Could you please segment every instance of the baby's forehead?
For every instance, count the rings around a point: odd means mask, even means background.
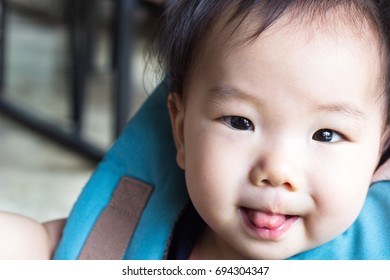
[[[235,49],[244,47],[258,40],[269,37],[276,32],[286,33],[288,37],[301,36],[303,30],[306,35],[307,42],[318,36],[326,37],[335,44],[345,44],[346,40],[350,40],[360,45],[371,56],[373,61],[378,64],[380,68],[378,72],[378,81],[383,82],[383,77],[385,76],[388,62],[385,48],[380,36],[380,32],[375,24],[371,22],[369,16],[360,11],[347,10],[346,8],[340,7],[322,11],[324,10],[307,11],[291,9],[287,10],[272,21],[265,15],[258,11],[254,10],[249,13],[238,16],[233,10],[228,10],[224,12],[219,16],[215,18],[213,23],[200,40],[195,52],[196,61],[192,62],[192,67],[197,68],[197,63],[207,63],[209,56],[219,55]],[[279,40],[284,38],[273,36]]]
[[[290,32],[305,30],[309,39],[317,34],[327,35],[331,38],[346,37],[357,40],[379,51],[381,46],[381,35],[375,19],[370,18],[370,15],[358,9],[349,9],[341,5],[338,7],[328,8],[328,9],[317,7],[317,9],[298,10],[297,7],[279,11],[281,14],[270,15],[264,11],[255,9],[246,13],[240,14],[235,10],[227,9],[213,19],[209,27],[200,38],[199,43],[203,46],[214,45],[215,42],[224,43],[232,45],[244,45],[264,36],[289,28]]]

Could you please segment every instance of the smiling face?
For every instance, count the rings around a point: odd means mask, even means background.
[[[178,152],[178,163],[185,171],[188,190],[193,204],[208,226],[195,248],[193,257],[213,259],[223,258],[232,259],[246,258],[255,259],[283,259],[323,244],[345,231],[355,220],[364,202],[372,176],[379,159],[384,123],[384,102],[380,97],[381,91],[379,55],[369,35],[358,37],[346,27],[340,34],[330,34],[326,30],[314,33],[304,26],[286,25],[281,18],[278,22],[253,41],[243,44],[238,40],[228,39],[229,31],[216,35],[203,50],[186,85],[183,99],[177,95],[171,101],[171,115]]]

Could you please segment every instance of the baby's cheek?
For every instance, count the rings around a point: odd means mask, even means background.
[[[328,182],[325,187],[316,191],[313,195],[313,200],[315,203],[315,210],[305,218],[305,224],[308,231],[308,235],[312,238],[320,240],[329,240],[344,232],[355,221],[361,210],[366,196],[366,192],[364,189],[365,184],[356,180],[342,180],[338,181],[334,180]]]

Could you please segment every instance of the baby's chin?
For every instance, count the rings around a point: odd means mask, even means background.
[[[314,243],[309,241],[302,240],[298,240],[295,242],[283,242],[279,241],[267,241],[263,242],[259,241],[253,243],[257,244],[249,244],[243,247],[242,244],[232,244],[232,246],[236,252],[236,256],[233,256],[232,259],[255,260],[284,260],[304,252],[308,251],[317,247],[323,244],[318,242]]]

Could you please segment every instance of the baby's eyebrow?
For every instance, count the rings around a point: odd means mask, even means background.
[[[253,104],[258,107],[263,107],[264,104],[261,99],[259,99],[229,84],[215,86],[208,91],[208,98],[212,101],[221,102],[225,102],[236,99],[243,100]],[[364,120],[368,118],[365,113],[353,104],[347,103],[342,103],[317,104],[313,104],[314,110],[313,108],[312,112],[321,112],[340,113],[346,116],[359,120]]]
[[[255,105],[259,107],[263,106],[263,104],[261,100],[233,86],[226,84],[228,85],[219,85],[212,88],[208,90],[208,98],[213,101],[217,101],[224,102],[234,99],[238,99],[246,101]]]
[[[330,104],[321,104],[315,107],[315,111],[319,111],[341,113],[347,116],[360,119],[366,119],[366,115],[358,108],[352,104],[346,103],[332,103]]]

